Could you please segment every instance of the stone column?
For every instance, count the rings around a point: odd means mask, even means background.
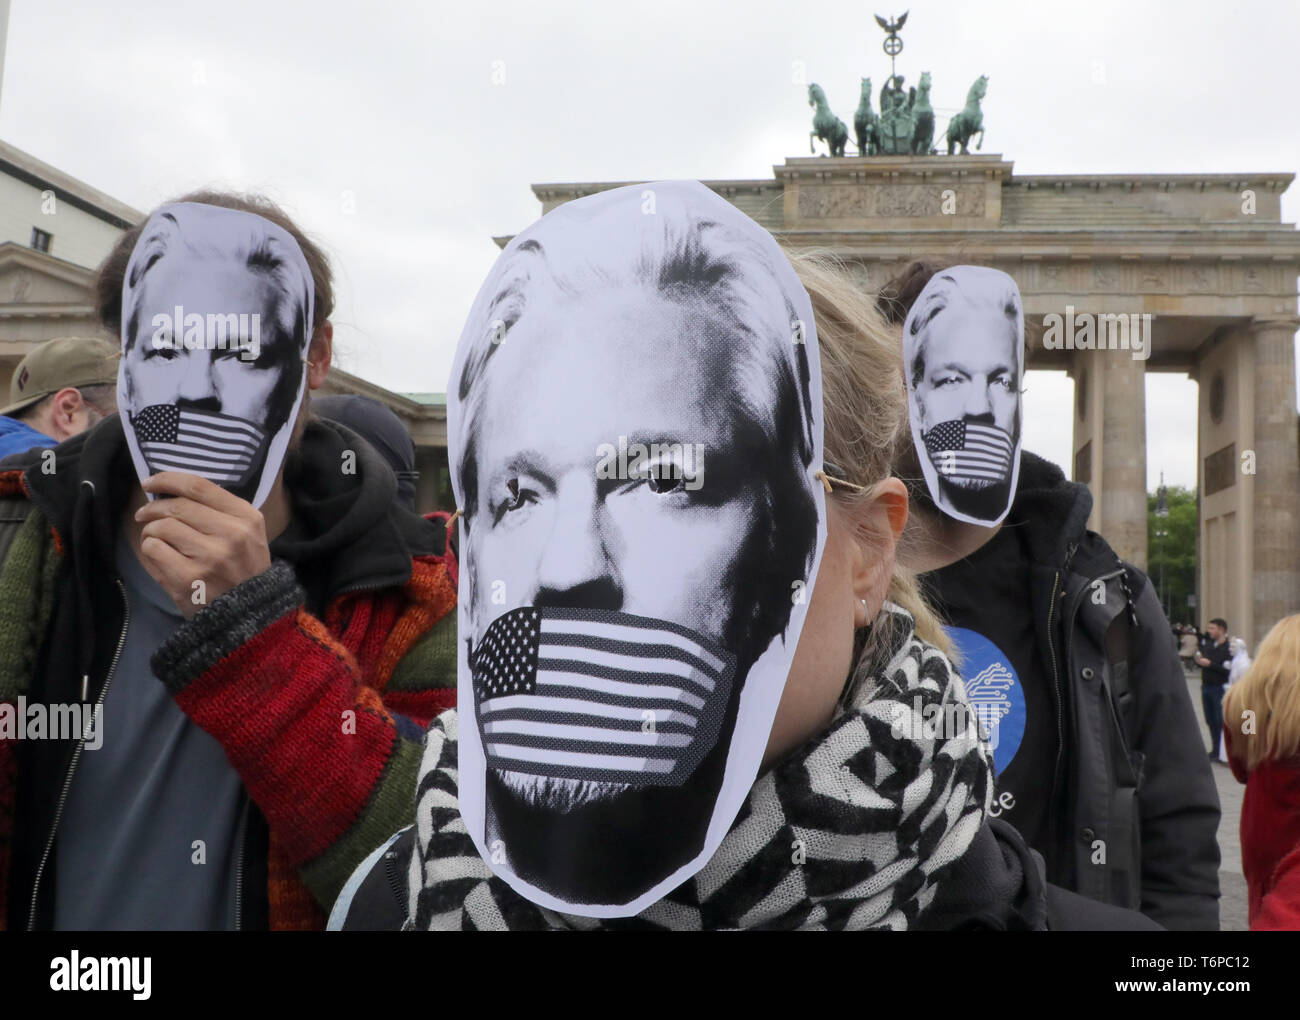
[[[1091,360],[1091,374],[1100,390],[1101,419],[1100,500],[1097,529],[1121,558],[1145,570],[1147,563],[1146,439],[1145,432],[1145,361],[1133,359],[1129,351],[1084,351]]]
[[[1253,574],[1251,586],[1253,606],[1251,653],[1277,619],[1300,611],[1300,453],[1298,449],[1294,338],[1300,319],[1294,316],[1256,318],[1252,324],[1255,368],[1254,405],[1254,445],[1256,473],[1253,478]]]

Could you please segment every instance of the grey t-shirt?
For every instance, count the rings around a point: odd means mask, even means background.
[[[126,589],[130,616],[126,636],[101,714],[102,747],[81,754],[58,829],[55,928],[62,930],[219,930],[235,928],[236,878],[245,799],[242,783],[217,741],[187,718],[151,670],[150,657],[184,620],[168,596],[137,560],[124,535],[120,535],[115,560]]]

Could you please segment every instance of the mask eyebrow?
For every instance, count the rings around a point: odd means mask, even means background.
[[[521,472],[543,483],[553,487],[555,471],[547,456],[538,449],[525,449],[514,452],[498,466],[491,469],[487,477],[489,490]]]

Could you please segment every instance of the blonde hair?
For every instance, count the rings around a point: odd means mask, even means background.
[[[1229,688],[1224,704],[1224,725],[1239,725],[1247,711],[1253,713],[1255,731],[1233,736],[1234,756],[1244,761],[1249,772],[1266,760],[1283,761],[1300,756],[1300,614],[1294,614],[1277,622],[1264,639],[1252,665],[1241,680]]]
[[[892,455],[908,430],[901,347],[875,305],[875,294],[859,284],[834,254],[823,250],[785,251],[812,303],[821,360],[825,459],[843,472],[844,479],[868,490],[858,493],[835,486],[832,496],[858,521],[867,517],[859,511],[876,498],[875,486],[891,476]],[[952,657],[952,647],[937,615],[925,600],[912,572],[896,564],[885,597],[908,612],[914,618],[917,636]],[[859,653],[855,667],[869,665],[873,654],[885,638],[875,627]],[[860,537],[881,545],[884,536],[865,532]]]

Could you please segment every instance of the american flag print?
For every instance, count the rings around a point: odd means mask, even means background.
[[[1010,476],[1014,446],[1010,435],[999,428],[960,420],[954,420],[936,424],[923,437],[933,464],[940,475],[955,481],[972,480],[1003,481]]]
[[[705,636],[678,624],[619,612],[578,609],[525,607],[504,613],[491,624],[471,656],[476,714],[488,767],[527,774],[634,785],[680,786],[716,742],[733,684],[736,657]]]
[[[142,456],[152,471],[174,470],[188,472],[218,483],[239,483],[245,478],[262,443],[264,432],[255,424],[231,415],[185,409],[173,404],[157,404],[146,407],[131,419]]]

